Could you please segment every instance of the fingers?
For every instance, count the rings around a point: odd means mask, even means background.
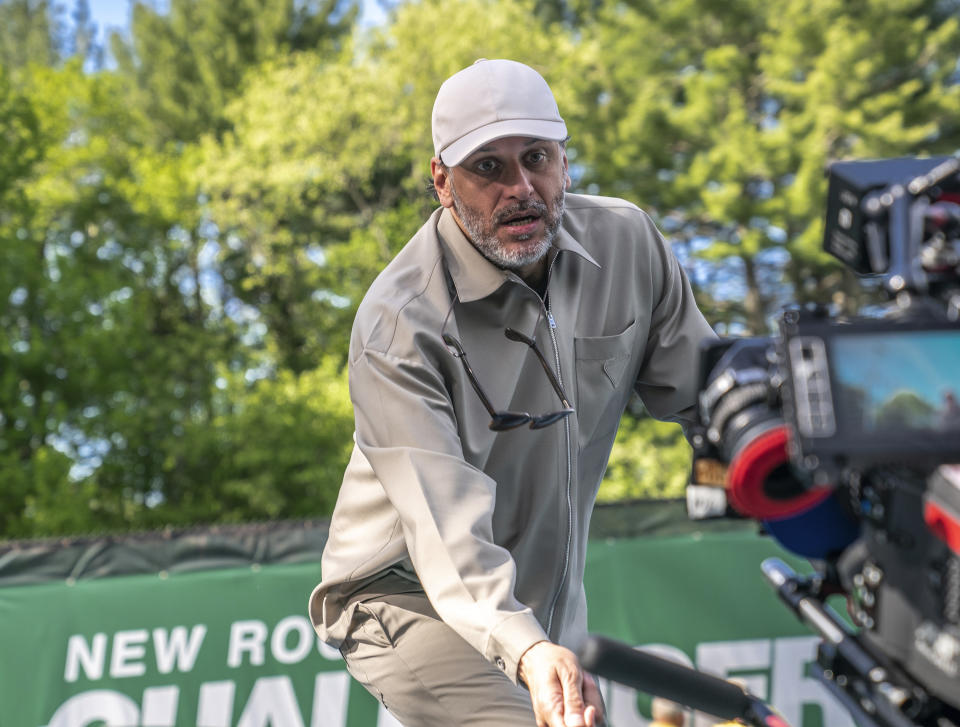
[[[595,706],[591,705],[584,710],[584,719],[587,727],[596,727],[597,723],[597,710]]]
[[[585,721],[583,712],[585,707],[581,692],[582,676],[577,664],[564,663],[557,666],[563,691],[563,711],[565,727],[584,727]]]
[[[602,695],[595,679],[588,673],[583,673],[583,681],[582,690],[584,701],[587,706],[585,713],[586,719],[586,710],[593,709],[594,718],[594,722],[587,720],[588,727],[593,727],[594,724],[599,725],[605,724],[605,708]]]
[[[564,715],[563,692],[559,680],[558,680],[541,688],[534,704],[535,713],[542,717],[546,727],[564,727]]]

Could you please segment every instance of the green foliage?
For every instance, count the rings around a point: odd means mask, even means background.
[[[826,183],[823,172],[828,161],[849,156],[889,156],[953,151],[960,141],[957,111],[960,101],[956,60],[960,47],[957,3],[871,1],[852,5],[834,0],[776,3],[745,0],[720,4],[706,0],[625,5],[611,2],[598,22],[582,32],[592,62],[577,81],[584,102],[575,107],[575,141],[584,137],[585,172],[581,183],[625,195],[656,211],[664,228],[698,260],[695,269],[701,295],[710,293],[709,313],[718,324],[764,334],[772,314],[787,300],[843,301],[861,296],[837,263],[820,252]]]
[[[221,371],[215,381],[213,400],[214,415],[209,419],[197,412],[177,422],[171,431],[155,430],[160,444],[151,448],[163,456],[157,464],[158,486],[135,499],[128,519],[140,526],[188,525],[198,522],[240,522],[266,519],[308,517],[331,511],[351,445],[352,419],[344,369],[328,358],[307,373],[280,371],[274,376],[257,379],[249,372]],[[136,466],[139,458],[131,451],[129,465]]]
[[[718,329],[763,332],[779,306],[790,299],[832,301],[851,307],[865,297],[851,277],[820,252],[826,162],[849,156],[887,156],[954,151],[960,144],[960,8],[955,0],[804,0],[797,2],[686,0],[456,0],[403,2],[383,28],[352,30],[357,4],[348,0],[172,0],[168,14],[137,1],[129,36],[112,40],[116,69],[97,68],[85,0],[78,0],[68,29],[56,8],[40,0],[0,1],[0,290],[0,519],[0,537],[326,514],[333,503],[351,442],[352,420],[343,369],[353,313],[369,283],[435,207],[427,191],[432,98],[443,79],[482,56],[527,61],[549,78],[574,139],[568,148],[576,190],[623,196],[652,211],[690,270],[701,306]],[[613,450],[601,499],[681,494],[690,453],[678,427],[627,415]]]
[[[0,0],[0,65],[14,71],[32,66],[55,66],[69,58],[77,59],[82,63],[89,63],[91,68],[101,68],[103,64],[103,50],[96,41],[96,26],[92,21],[88,0],[72,0],[73,8],[66,19],[64,3],[41,0]]]
[[[58,39],[61,29],[48,0],[4,0],[0,5],[0,65],[10,69],[18,69],[30,64],[51,65],[59,60]]]
[[[15,213],[15,197],[22,197],[18,201],[23,204],[21,182],[30,172],[44,152],[38,118],[28,98],[14,87],[4,68],[0,65],[0,156],[0,200],[4,201],[0,209],[0,223],[9,226]]]
[[[133,211],[122,190],[131,171],[130,118],[118,104],[114,77],[86,77],[75,63],[59,70],[36,68],[29,74],[30,106],[36,122],[35,163],[17,183],[23,200],[16,224],[2,235],[6,263],[0,292],[11,304],[3,319],[3,375],[11,385],[3,388],[3,448],[17,452],[23,464],[39,473],[66,472],[71,466],[53,468],[51,449],[68,457],[77,478],[130,440],[144,449],[151,440],[137,441],[137,430],[150,413],[126,409],[117,403],[130,399],[142,408],[175,409],[178,400],[166,396],[170,378],[194,377],[196,358],[188,353],[187,337],[171,338],[166,351],[160,345],[164,317],[175,320],[178,297],[165,303],[170,289],[164,266],[176,254],[168,249],[166,236]],[[97,511],[99,502],[119,503],[134,492],[105,465],[83,488],[67,482],[49,483],[30,499],[30,491],[16,494],[5,514],[21,522],[5,532],[31,533],[57,522],[80,522],[46,512],[44,507],[62,508],[56,497],[41,494],[98,491],[89,509]],[[118,526],[124,523],[123,507],[115,506],[106,518],[90,517],[89,524]],[[193,336],[199,346],[209,346],[206,334]],[[36,470],[41,457],[47,464]]]
[[[130,38],[115,33],[112,38],[112,49],[122,76],[128,81],[127,98],[150,120],[152,133],[161,146],[171,141],[190,142],[209,131],[221,132],[227,127],[222,115],[227,104],[240,92],[245,75],[263,62],[307,48],[329,53],[337,39],[350,29],[356,10],[354,0],[312,0],[306,3],[287,0],[171,0],[168,10],[161,12],[139,0],[133,4]]]
[[[299,374],[287,371],[249,385],[245,376],[228,375],[221,395],[225,410],[214,423],[222,438],[217,444],[218,459],[223,463],[214,476],[223,481],[218,505],[224,506],[223,497],[238,502],[229,517],[239,521],[251,518],[306,517],[331,511],[352,443],[353,414],[349,399],[345,371],[336,360],[328,358],[318,361],[312,370]],[[198,463],[198,474],[210,468],[202,458]],[[205,518],[217,515],[216,507]],[[256,447],[252,444],[251,437],[257,437]]]
[[[655,420],[647,416],[635,417],[628,415],[622,420],[609,461],[606,474],[598,494],[598,501],[607,502],[628,499],[656,497],[683,497],[690,470],[691,449],[678,425]]]
[[[276,349],[257,335],[260,315],[251,308],[229,316],[230,286],[204,260],[219,241],[216,227],[203,213],[195,177],[199,148],[185,145],[154,147],[166,134],[164,121],[129,103],[129,78],[124,72],[84,75],[77,62],[58,69],[52,63],[23,69],[18,87],[0,72],[0,210],[0,242],[6,250],[0,293],[13,304],[2,318],[4,335],[0,348],[5,393],[0,401],[0,459],[6,471],[0,534],[14,536],[305,515],[329,511],[346,460],[352,418],[340,365],[318,353],[304,372],[277,368]],[[315,7],[300,6],[287,17],[297,32],[281,32],[282,17],[262,18],[275,41],[247,54],[247,65],[301,43],[316,46],[331,28],[314,18]],[[241,77],[247,66],[228,62],[231,83]],[[203,13],[216,15],[217,3],[207,3]],[[224,88],[223,99],[238,88]],[[301,304],[291,296],[283,303]]]

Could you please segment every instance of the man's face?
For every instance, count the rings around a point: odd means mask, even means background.
[[[543,259],[559,228],[563,215],[565,190],[569,183],[566,155],[561,143],[523,137],[508,137],[491,142],[475,151],[454,169],[444,170],[435,158],[432,164],[435,186],[442,204],[453,211],[461,227],[480,252],[495,264],[505,268],[518,270]]]

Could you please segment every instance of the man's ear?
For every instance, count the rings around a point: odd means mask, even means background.
[[[564,148],[562,151],[562,160],[564,179],[564,186],[565,190],[569,190],[572,184],[572,178],[570,177],[568,159]]]
[[[442,206],[446,208],[453,208],[453,198],[451,188],[451,176],[449,168],[444,165],[439,158],[435,157],[431,159],[431,174],[433,181],[434,189]]]

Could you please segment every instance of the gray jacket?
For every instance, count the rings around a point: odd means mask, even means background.
[[[322,560],[322,581],[310,596],[310,615],[320,638],[337,647],[345,638],[354,610],[350,597],[362,588],[422,587],[441,618],[515,681],[518,661],[529,645],[546,638],[575,649],[587,632],[583,574],[590,514],[623,411],[634,388],[657,418],[687,423],[694,403],[699,343],[713,332],[698,311],[684,273],[650,219],[635,206],[622,200],[567,194],[564,221],[552,251],[546,303],[516,275],[492,265],[466,240],[449,211],[438,209],[371,286],[358,311],[349,348],[350,390],[355,409],[356,445],[339,494]],[[504,337],[507,325],[533,337],[559,377],[577,413],[543,430],[490,431],[489,418],[461,365],[441,339],[441,328],[459,339],[476,374],[495,408],[542,414],[562,407],[542,368],[529,346]]]

